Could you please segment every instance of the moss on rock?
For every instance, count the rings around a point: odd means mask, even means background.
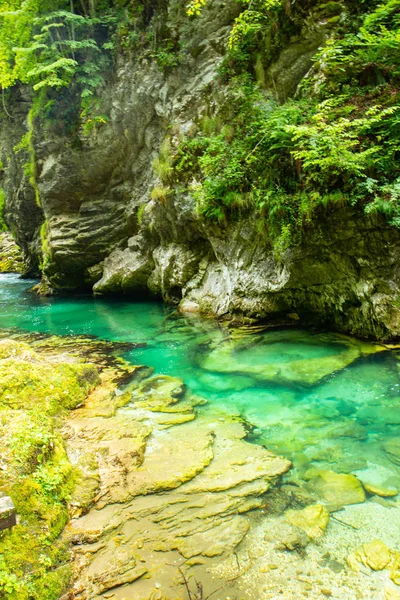
[[[115,357],[107,361],[105,351],[114,347],[92,339],[56,337],[14,334],[15,339],[1,339],[0,344],[0,437],[2,441],[0,452],[0,489],[12,498],[18,514],[18,523],[13,529],[0,533],[0,597],[9,600],[56,600],[65,592],[71,579],[68,545],[60,536],[68,520],[68,504],[81,477],[79,469],[70,464],[61,433],[62,418],[71,409],[84,404],[89,393],[100,387],[104,380],[109,387],[110,381],[124,375],[119,367],[124,365]],[[101,369],[94,364],[79,361],[100,358]]]
[[[20,273],[24,271],[24,264],[22,252],[13,239],[9,232],[2,232],[0,235],[0,273]]]

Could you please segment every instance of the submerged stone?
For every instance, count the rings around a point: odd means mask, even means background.
[[[363,482],[364,489],[369,493],[372,494],[383,497],[393,497],[397,495],[398,494],[398,490],[397,489],[393,489],[385,488],[375,484]]]
[[[376,571],[381,570],[388,566],[392,558],[392,551],[380,540],[377,539],[373,541],[366,543],[359,547],[352,553],[349,556],[347,560],[350,567],[355,571],[359,571],[360,567],[360,564],[367,566]]]
[[[386,587],[384,593],[384,600],[400,600],[400,590],[395,590],[397,589]]]
[[[400,552],[396,552],[394,558],[393,562],[391,566],[390,574],[390,578],[396,585],[400,586]]]
[[[385,441],[382,446],[388,457],[395,465],[400,465],[400,438],[393,438]]]
[[[132,399],[137,407],[159,412],[173,412],[177,410],[174,406],[182,397],[185,391],[185,387],[184,383],[181,379],[164,375],[158,375],[145,380],[138,389],[133,391]]]
[[[339,474],[335,472],[327,470],[316,470],[311,475],[313,476],[307,486],[307,488],[323,501],[333,510],[345,505],[355,504],[364,502],[366,498],[363,487],[358,479],[354,475],[348,474]]]
[[[287,521],[293,525],[304,530],[310,539],[315,539],[320,537],[324,534],[329,522],[329,512],[326,507],[320,504],[314,504],[316,505],[306,507],[302,510],[288,510],[285,515]]]
[[[199,360],[203,369],[214,372],[227,373],[239,373],[243,375],[249,375],[260,380],[292,384],[293,382],[303,385],[313,385],[328,375],[345,367],[361,356],[383,350],[383,347],[354,340],[345,336],[314,335],[296,331],[285,332],[258,339],[258,343],[248,337],[234,336],[229,340],[222,342]],[[309,354],[305,359],[304,354]]]
[[[278,529],[273,530],[270,534],[266,533],[265,540],[268,541],[272,541],[277,543],[277,548],[280,550],[287,550],[292,551],[306,547],[309,543],[310,539],[304,529],[287,523],[282,523]]]

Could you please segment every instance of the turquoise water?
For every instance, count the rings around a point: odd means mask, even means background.
[[[35,281],[20,280],[16,275],[0,275],[0,327],[64,335],[75,334],[93,335],[105,339],[148,344],[127,353],[126,358],[133,363],[153,366],[156,372],[181,377],[193,392],[206,398],[210,402],[203,410],[219,409],[243,416],[253,426],[249,438],[287,456],[294,462],[295,474],[302,476],[312,467],[330,469],[340,472],[368,473],[368,478],[382,485],[400,487],[400,457],[392,452],[400,435],[400,387],[398,354],[396,350],[380,352],[340,336],[293,331],[248,333],[240,330],[231,332],[214,321],[193,315],[184,316],[159,303],[141,302],[137,303],[88,297],[40,298],[28,291]],[[392,443],[391,452],[387,451],[387,442]]]

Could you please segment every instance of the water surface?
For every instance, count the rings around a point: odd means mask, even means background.
[[[134,349],[125,356],[131,363],[151,366],[159,373],[181,377],[193,392],[207,398],[208,404],[203,410],[219,409],[243,416],[253,427],[249,438],[255,443],[261,443],[291,459],[295,467],[294,473],[302,477],[312,467],[331,469],[338,472],[364,474],[381,485],[400,488],[400,457],[386,451],[384,445],[400,438],[400,383],[397,351],[372,352],[333,334],[321,335],[294,330],[279,332],[256,332],[249,336],[242,331],[231,332],[214,321],[193,315],[184,316],[157,302],[136,302],[87,297],[40,298],[28,291],[35,281],[21,280],[15,275],[0,275],[0,327],[63,335],[78,334],[92,335],[115,341],[146,343],[146,347]]]

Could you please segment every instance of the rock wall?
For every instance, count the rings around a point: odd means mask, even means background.
[[[364,216],[361,208],[330,209],[321,213],[304,234],[302,244],[278,254],[250,217],[222,227],[200,219],[193,199],[187,191],[178,189],[161,200],[152,199],[151,192],[160,182],[153,163],[166,136],[178,137],[186,132],[217,103],[223,91],[218,85],[217,72],[224,54],[230,29],[239,9],[236,2],[213,1],[197,20],[186,19],[184,3],[171,0],[167,17],[170,29],[179,33],[186,57],[180,66],[163,73],[153,59],[120,55],[101,98],[102,110],[107,116],[107,122],[86,135],[81,134],[72,141],[62,128],[46,131],[37,123],[33,136],[36,163],[35,184],[39,192],[41,208],[35,204],[35,194],[23,174],[20,155],[14,156],[6,170],[7,218],[31,264],[37,264],[38,246],[42,245],[44,276],[52,288],[66,290],[93,289],[96,294],[117,293],[135,295],[149,291],[172,303],[181,303],[182,310],[198,310],[218,316],[271,320],[275,324],[324,325],[360,336],[389,340],[400,334],[400,314],[398,306],[400,234],[382,219]],[[312,55],[328,34],[326,23],[309,10],[298,35],[290,40],[275,62],[264,75],[266,86],[271,79],[280,97],[292,94],[311,65]],[[3,131],[0,137],[0,145],[9,149],[12,145]],[[41,241],[38,233],[42,219],[46,218]]]
[[[36,199],[34,189],[31,183],[27,168],[29,161],[29,155],[25,148],[18,148],[22,138],[27,135],[27,123],[31,102],[30,94],[25,90],[14,89],[5,110],[0,114],[0,192],[3,188],[5,195],[4,218],[12,233],[18,245],[22,248],[25,258],[25,274],[38,274],[38,268],[41,256],[40,228],[43,222],[43,212]]]

